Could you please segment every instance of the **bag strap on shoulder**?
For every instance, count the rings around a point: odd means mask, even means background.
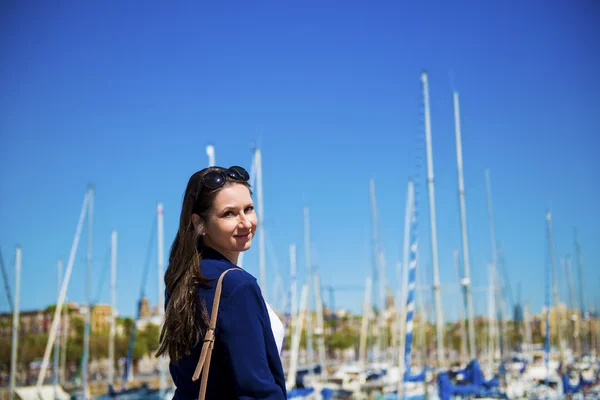
[[[216,287],[214,298],[209,326],[205,334],[202,348],[199,360],[192,378],[193,381],[197,381],[203,371],[198,400],[204,400],[205,396],[207,383],[212,351],[214,347],[215,333],[217,319],[222,287],[222,282],[225,275],[230,271],[237,270],[241,270],[241,268],[230,268],[222,273],[219,278]]]

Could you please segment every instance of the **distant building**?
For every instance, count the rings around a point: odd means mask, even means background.
[[[52,322],[50,313],[46,313],[45,310],[34,310],[32,311],[24,311],[20,312],[20,318],[19,331],[21,335],[26,334],[41,334],[48,333]],[[2,313],[0,316],[0,338],[10,338],[12,335],[12,327],[13,313]]]
[[[97,304],[92,306],[91,319],[91,329],[93,333],[108,333],[110,328],[111,317],[112,309],[110,305],[104,304]]]
[[[140,319],[146,318],[151,316],[152,314],[149,301],[146,297],[142,297],[140,304],[140,311],[139,315]]]
[[[144,330],[148,324],[153,324],[159,326],[163,323],[162,322],[163,316],[159,312],[158,307],[151,307],[149,301],[146,297],[142,297],[140,304],[140,311],[139,318],[136,322],[136,328],[139,330]]]
[[[566,332],[567,323],[568,315],[568,311],[567,306],[563,303],[559,303],[558,307],[551,306],[549,310],[550,332],[551,337],[558,335],[558,329],[560,328],[562,332]],[[546,324],[546,319],[545,308],[544,306],[541,316],[541,331],[545,336]],[[560,319],[561,326],[559,328],[558,323]]]
[[[19,316],[20,321],[19,326],[20,335],[31,334],[31,335],[44,334],[49,334],[54,316],[54,311],[50,312],[46,309],[41,310],[21,311]],[[101,333],[108,332],[110,327],[111,309],[111,305],[100,304],[92,306],[91,321],[91,329],[93,333]],[[76,334],[76,324],[73,323],[74,320],[84,321],[87,307],[81,307],[76,303],[70,302],[65,305],[66,317],[66,328],[68,331],[68,337],[74,337]],[[0,313],[0,338],[10,338],[12,335],[12,321],[13,317],[12,313]],[[63,314],[61,314],[61,324],[65,319]],[[65,329],[61,325],[58,329]]]

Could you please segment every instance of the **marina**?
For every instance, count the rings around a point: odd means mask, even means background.
[[[421,399],[484,398],[529,399],[544,398],[597,398],[600,392],[598,351],[600,319],[577,298],[583,299],[580,283],[577,289],[573,282],[574,266],[571,258],[561,258],[560,267],[568,278],[568,299],[559,299],[558,263],[555,254],[551,211],[546,214],[546,228],[549,262],[542,274],[546,285],[546,302],[537,326],[526,307],[516,303],[515,320],[508,305],[508,291],[495,232],[490,173],[485,171],[491,250],[488,287],[471,286],[462,155],[461,129],[458,92],[453,93],[462,250],[456,249],[453,254],[457,280],[453,285],[440,284],[437,245],[432,140],[427,72],[423,71],[421,77],[424,112],[423,138],[426,150],[427,184],[408,178],[404,222],[403,260],[397,263],[398,293],[387,293],[385,253],[378,238],[379,215],[374,180],[370,181],[373,275],[365,277],[365,286],[353,288],[364,296],[362,315],[337,315],[331,297],[327,306],[322,297],[328,289],[332,295],[337,286],[321,287],[319,270],[311,260],[310,207],[304,206],[304,243],[289,245],[290,282],[284,282],[278,272],[272,305],[285,324],[287,344],[282,354],[289,399]],[[90,364],[91,311],[84,311],[83,350],[81,367],[72,381],[67,381],[60,359],[66,343],[60,334],[71,276],[83,228],[88,227],[86,301],[91,305],[92,218],[94,214],[95,187],[90,185],[84,198],[64,275],[60,261],[58,294],[43,358],[37,366],[38,375],[36,385],[22,386],[15,379],[18,339],[21,249],[16,250],[16,281],[13,286],[5,279],[7,294],[14,293],[13,334],[10,387],[2,393],[10,399],[171,399],[175,389],[168,375],[168,360],[147,357],[145,362],[151,364],[149,372],[141,372],[139,356],[136,365],[133,355],[147,281],[157,280],[158,293],[164,293],[164,263],[163,204],[158,202],[142,278],[137,312],[130,334],[126,357],[117,360],[115,356],[116,314],[112,311],[109,317],[108,359]],[[252,155],[251,184],[255,189],[259,222],[258,249],[259,281],[264,293],[268,293],[266,265],[266,239],[270,233],[264,228],[263,186],[261,149],[255,148]],[[450,324],[444,319],[441,293],[444,289],[462,297],[459,308],[460,319]],[[110,270],[111,310],[116,309],[117,252],[118,234],[111,232]],[[431,249],[420,246],[417,228],[426,206],[430,217]],[[419,253],[432,252],[433,273],[432,282],[425,282],[419,271]],[[482,292],[487,301],[487,315],[474,315],[473,292]],[[305,281],[298,281],[296,256],[298,246],[305,248]],[[354,343],[341,346],[331,340],[342,333],[356,338]],[[580,280],[582,275],[580,248],[575,236],[576,259]],[[206,147],[209,167],[215,163],[215,146]],[[155,322],[161,323],[164,296],[158,300]],[[543,343],[532,341],[532,330],[542,328]],[[428,291],[433,297],[433,311],[422,306]],[[150,263],[156,265],[158,276],[152,277],[148,272]],[[152,251],[156,251],[156,262],[149,262]],[[375,298],[384,309],[376,312]],[[424,203],[421,193],[425,188],[428,195]],[[449,333],[458,339],[447,342]],[[556,312],[567,302],[568,307]]]
[[[1,84],[0,156],[0,400],[161,400],[201,398],[280,399],[285,391],[289,400],[444,400],[465,399],[600,400],[600,215],[598,208],[600,99],[599,60],[600,5],[595,2],[512,3],[306,2],[260,2],[172,4],[83,2],[67,4],[24,4],[8,1],[0,11]],[[216,289],[211,280],[236,266],[243,270],[229,274]]]

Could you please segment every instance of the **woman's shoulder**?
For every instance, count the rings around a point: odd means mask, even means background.
[[[253,275],[231,263],[220,260],[209,260],[211,259],[201,261],[201,269],[203,274],[208,278],[212,278],[213,280],[210,285],[213,288],[215,288],[219,277],[225,271],[229,270],[223,279],[222,286],[221,297],[227,297],[237,290],[248,288],[247,290],[260,290],[256,279]]]
[[[223,280],[222,287],[222,296],[228,297],[234,293],[241,291],[256,291],[260,292],[260,289],[257,280],[253,275],[242,269],[237,269],[235,266],[231,268],[236,268],[228,272],[225,276]]]

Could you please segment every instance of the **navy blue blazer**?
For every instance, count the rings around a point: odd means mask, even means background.
[[[271,327],[268,311],[256,279],[246,271],[231,271],[224,277],[215,334],[216,338],[210,365],[206,395],[206,400],[218,399],[223,400],[235,399],[252,400],[256,399],[279,400],[287,398],[283,368]],[[176,388],[174,400],[190,400],[198,398],[200,379],[193,383],[192,377],[199,359],[202,343],[199,343],[188,356],[184,356],[176,363],[171,362],[169,368]],[[210,318],[217,280],[221,273],[236,266],[219,253],[212,249],[204,249],[200,263],[200,268],[203,276],[214,279],[209,287],[199,286],[198,294],[205,302]]]

